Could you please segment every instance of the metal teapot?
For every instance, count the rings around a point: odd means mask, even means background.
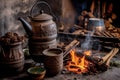
[[[25,30],[29,37],[38,37],[39,39],[43,39],[43,40],[48,39],[52,40],[50,39],[55,39],[57,36],[57,29],[56,24],[53,20],[53,17],[50,15],[43,12],[45,11],[41,10],[40,12],[41,13],[33,16],[33,9],[39,4],[43,3],[49,6],[46,2],[39,2],[33,6],[30,12],[30,17],[29,17],[31,21],[29,23],[22,18],[20,17],[19,19],[22,23]]]

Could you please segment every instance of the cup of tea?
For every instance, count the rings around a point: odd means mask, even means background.
[[[59,48],[48,48],[50,49],[46,49],[43,51],[44,59],[44,66],[46,70],[46,75],[49,76],[54,76],[61,72],[61,71],[63,68],[63,51]]]

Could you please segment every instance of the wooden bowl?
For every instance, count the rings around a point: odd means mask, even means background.
[[[46,73],[46,70],[44,68],[40,67],[30,67],[27,71],[29,75],[32,80],[42,80],[44,77]]]

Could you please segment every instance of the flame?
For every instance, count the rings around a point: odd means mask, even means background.
[[[70,53],[71,57],[71,61],[68,61],[66,66],[67,70],[69,70],[70,71],[78,74],[87,72],[88,70],[87,71],[88,67],[88,66],[90,62],[85,59],[85,56],[79,57],[81,56],[77,56],[77,53],[76,55],[75,50],[71,50]],[[91,55],[91,51],[89,50],[90,51],[85,51],[84,54],[90,56]]]
[[[87,50],[83,52],[85,53],[84,54],[88,56],[92,55],[91,54],[91,50]]]

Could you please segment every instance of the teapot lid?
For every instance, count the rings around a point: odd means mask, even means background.
[[[49,20],[53,18],[52,16],[45,13],[44,12],[43,10],[39,12],[41,13],[32,17],[32,20],[41,21]]]

